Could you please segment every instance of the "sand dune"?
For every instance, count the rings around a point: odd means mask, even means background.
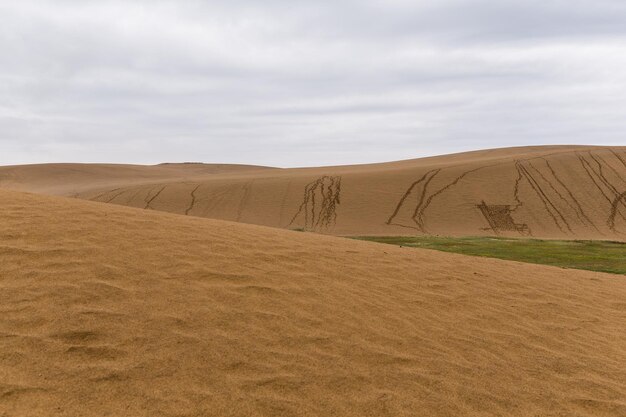
[[[12,188],[23,190],[75,196],[85,199],[176,213],[291,229],[303,229],[335,235],[482,235],[527,236],[572,239],[626,239],[626,147],[549,146],[489,150],[381,164],[301,169],[264,169],[249,167],[212,172],[190,171],[188,166],[165,169],[161,167],[102,167],[100,176],[108,181],[106,187],[80,175],[59,182],[46,175],[47,188],[33,187],[27,178]],[[6,172],[0,169],[0,187],[7,183]],[[44,166],[38,174],[49,172]],[[160,175],[163,179],[154,180],[153,175]]]
[[[395,247],[326,236],[155,212],[70,199],[0,191],[0,416],[416,416],[625,416],[626,404],[626,282],[623,277]]]
[[[160,181],[166,182],[181,181],[198,178],[209,178],[213,175],[226,173],[233,174],[245,172],[256,172],[272,168],[258,166],[222,164],[181,163],[177,164],[167,163],[151,166],[114,164],[93,164],[60,163],[56,164],[46,164],[7,166],[0,167],[0,188],[26,191],[56,195],[74,196],[78,193],[96,189],[134,186],[142,184],[148,184]]]

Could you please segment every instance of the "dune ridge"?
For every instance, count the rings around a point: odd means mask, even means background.
[[[302,233],[83,201],[0,190],[0,416],[306,416],[323,415],[358,416],[532,416],[624,416],[626,409],[626,280],[617,276],[380,245],[309,233]]]

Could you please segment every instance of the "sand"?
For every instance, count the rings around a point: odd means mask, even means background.
[[[179,182],[197,178],[207,179],[219,174],[255,173],[273,168],[259,166],[224,164],[178,163],[165,163],[156,165],[94,164],[68,163],[51,163],[44,164],[0,166],[0,188],[33,192],[53,195],[74,196],[82,192],[104,189],[111,190],[118,187],[126,187],[159,182]]]
[[[92,173],[94,166],[72,166],[77,175],[69,176],[50,175],[51,166],[22,167],[22,181],[9,177],[6,168],[0,168],[0,187],[62,195],[127,206],[290,229],[300,229],[335,235],[425,235],[531,237],[541,238],[626,240],[626,147],[545,146],[488,150],[381,164],[297,169],[274,169],[258,167],[234,167],[216,170],[211,165],[190,167],[176,165],[164,171],[164,167],[100,167],[98,181],[79,173],[83,169]]]
[[[626,416],[626,281],[623,276],[571,270],[382,245],[316,234],[276,229],[63,198],[0,190],[0,416],[544,416]],[[381,183],[369,189],[397,195]],[[415,178],[411,167],[405,179]]]

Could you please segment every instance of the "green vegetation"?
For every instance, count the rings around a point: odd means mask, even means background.
[[[573,241],[505,238],[487,237],[469,237],[457,238],[424,236],[422,237],[358,237],[358,239],[403,246],[425,248],[476,256],[480,256],[555,266],[621,274],[626,274],[626,243],[606,241]]]

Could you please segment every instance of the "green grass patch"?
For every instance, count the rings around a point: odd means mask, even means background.
[[[620,274],[626,274],[626,243],[606,241],[578,241],[503,238],[497,237],[466,237],[460,238],[423,236],[423,237],[403,237],[355,237],[357,239],[409,247],[424,248],[470,255],[497,258],[501,259],[587,270]]]

